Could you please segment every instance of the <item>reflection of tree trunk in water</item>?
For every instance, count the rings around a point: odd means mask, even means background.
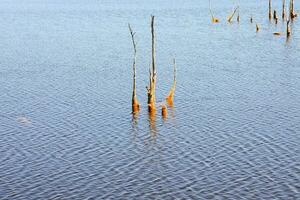
[[[148,113],[149,119],[149,125],[151,137],[151,140],[155,142],[156,140],[157,131],[156,126],[156,113],[154,112],[150,112]]]
[[[155,40],[154,23],[154,16],[151,16],[151,25],[152,43],[152,56],[149,79],[149,87],[147,87],[148,97],[148,111],[151,112],[155,112],[156,108],[155,103],[156,99],[155,98],[156,78],[156,74],[155,57]]]
[[[167,97],[166,96],[166,100],[169,105],[173,105],[174,99],[174,95],[176,87],[176,62],[175,58],[173,59],[174,71],[173,80],[173,84],[171,88]]]
[[[140,110],[140,106],[136,96],[136,56],[137,58],[136,54],[137,50],[136,52],[136,43],[134,39],[134,36],[135,34],[131,28],[130,24],[128,24],[129,30],[131,35],[134,51],[133,68],[133,85],[132,102],[132,112],[135,113],[139,111]]]
[[[138,121],[138,113],[133,113],[132,116],[132,122],[133,128],[136,128]]]

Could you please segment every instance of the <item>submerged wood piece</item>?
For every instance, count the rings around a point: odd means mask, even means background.
[[[252,14],[250,18],[250,23],[253,23],[253,19]]]
[[[240,7],[236,7],[233,12],[228,18],[227,21],[230,22],[232,21],[232,19],[239,8]]]
[[[272,11],[271,4],[271,0],[269,0],[269,20],[273,19],[272,18]]]
[[[136,94],[136,65],[137,53],[136,44],[134,36],[135,36],[135,31],[134,33],[129,23],[128,26],[132,40],[133,48],[134,52],[133,65],[133,84],[132,101],[132,112],[135,113],[139,111],[140,109],[140,105],[137,99]]]
[[[174,99],[174,95],[176,87],[176,61],[174,57],[173,62],[174,69],[173,74],[174,72],[173,77],[173,84],[171,88],[167,97],[166,96],[166,100],[169,105],[173,105]]]
[[[152,55],[150,71],[149,78],[149,87],[147,88],[148,96],[148,111],[150,112],[154,112],[156,109],[155,103],[156,99],[155,97],[156,79],[156,65],[155,60],[156,62],[155,53],[155,40],[154,21],[154,16],[151,16],[151,26],[152,44]]]
[[[238,8],[238,13],[237,20],[238,24],[240,21],[240,13]]]

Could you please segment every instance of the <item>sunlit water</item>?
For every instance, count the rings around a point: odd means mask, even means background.
[[[0,199],[200,199],[300,199],[300,20],[293,22],[293,34],[287,43],[285,36],[273,36],[272,32],[285,30],[280,19],[277,26],[269,23],[267,1],[241,1],[241,23],[227,24],[226,17],[233,8],[234,1],[213,1],[212,8],[221,23],[211,24],[207,1],[188,0],[170,1],[149,0],[87,1],[73,1],[46,0],[14,1],[2,0],[0,6]],[[157,51],[157,100],[162,102],[172,84],[172,58],[176,56],[178,75],[174,107],[168,109],[168,117],[163,121],[159,110],[156,117],[149,118],[146,107],[146,89],[151,48],[150,14],[156,15]],[[133,51],[127,23],[130,22],[136,34],[138,44],[137,87],[138,98],[142,105],[141,112],[134,119],[131,113],[132,65]],[[281,1],[272,6],[280,13]],[[260,32],[255,32],[255,22],[260,24]],[[253,25],[249,22],[251,13],[254,19]]]

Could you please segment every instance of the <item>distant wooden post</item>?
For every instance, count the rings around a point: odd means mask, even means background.
[[[136,64],[137,54],[136,43],[134,38],[135,34],[132,29],[129,23],[128,26],[131,35],[134,52],[133,67],[133,85],[132,102],[132,112],[135,113],[139,111],[140,110],[140,106],[136,96]]]

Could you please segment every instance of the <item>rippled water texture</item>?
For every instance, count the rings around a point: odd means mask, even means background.
[[[175,199],[300,199],[300,20],[294,21],[292,35],[287,43],[285,36],[274,36],[272,32],[285,30],[280,19],[277,26],[268,22],[268,1],[241,1],[241,23],[228,24],[225,19],[233,7],[234,1],[213,1],[212,7],[215,14],[222,22],[218,24],[211,24],[207,2],[194,0],[163,1],[155,0],[118,0],[114,1],[92,0],[83,1],[37,0],[1,0],[0,6],[0,199]],[[157,51],[157,101],[163,100],[171,86],[173,77],[172,58],[176,56],[178,75],[174,107],[168,109],[168,117],[163,121],[159,111],[156,117],[149,117],[146,108],[146,89],[151,48],[150,14],[156,15]],[[142,105],[141,112],[134,119],[131,113],[132,66],[133,50],[127,25],[129,21],[136,32],[138,46],[137,77],[137,96]],[[282,2],[278,0],[273,6],[280,13]],[[255,22],[260,23],[260,31],[255,33]],[[254,24],[249,23],[251,13],[254,19]],[[299,12],[299,2],[295,6]]]

